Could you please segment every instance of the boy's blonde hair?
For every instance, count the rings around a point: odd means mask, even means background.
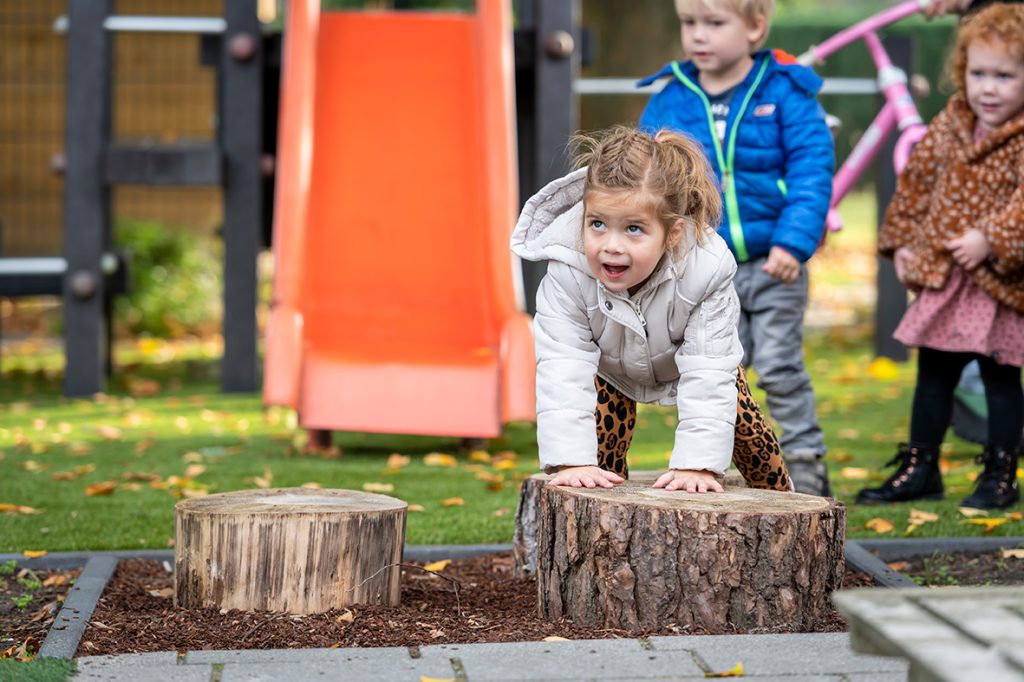
[[[646,199],[665,229],[667,242],[669,229],[680,219],[685,224],[684,237],[676,245],[676,254],[681,253],[684,244],[702,243],[708,234],[720,222],[722,207],[720,193],[705,155],[699,144],[684,135],[664,130],[654,136],[632,127],[618,125],[596,135],[578,134],[570,140],[575,149],[575,167],[587,166],[585,192],[636,192]]]
[[[763,17],[765,22],[763,35],[757,43],[751,46],[751,53],[761,49],[765,45],[771,25],[775,7],[775,0],[674,0],[677,12],[681,12],[699,3],[712,10],[723,10],[735,13],[746,22],[748,26],[754,26],[758,17]]]
[[[975,42],[998,45],[1024,62],[1024,5],[997,3],[986,7],[963,21],[957,32],[957,37],[947,62],[947,77],[958,93],[965,94],[966,86],[967,52],[970,45]]]

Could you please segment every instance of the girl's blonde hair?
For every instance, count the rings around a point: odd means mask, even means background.
[[[684,237],[677,246],[695,241],[701,244],[720,221],[722,208],[720,192],[701,146],[686,136],[663,129],[654,136],[632,127],[618,125],[596,135],[576,134],[570,142],[575,149],[575,168],[587,166],[585,192],[638,192],[646,199],[666,230],[666,241],[670,228],[680,219],[685,224]]]
[[[750,26],[754,26],[758,17],[763,17],[765,22],[763,36],[752,48],[753,53],[761,49],[766,42],[771,25],[775,7],[776,0],[674,0],[677,12],[699,3],[713,10],[723,8],[738,15]]]
[[[959,28],[956,39],[947,63],[947,78],[959,94],[966,93],[967,52],[970,45],[975,42],[999,45],[1009,53],[1024,61],[1024,5],[996,3],[985,8],[965,19]]]

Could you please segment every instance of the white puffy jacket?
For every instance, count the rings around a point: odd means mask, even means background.
[[[560,465],[597,465],[595,373],[637,402],[678,405],[679,420],[669,466],[678,469],[708,470],[722,475],[731,461],[737,400],[736,373],[743,354],[737,331],[739,304],[732,283],[737,264],[723,240],[710,229],[704,244],[685,244],[680,257],[666,255],[640,290],[633,296],[608,291],[592,274],[582,248],[583,194],[586,168],[549,183],[526,203],[511,239],[512,252],[527,260],[549,260],[547,273],[539,286],[534,324],[537,366],[537,413],[540,464],[547,472]]]

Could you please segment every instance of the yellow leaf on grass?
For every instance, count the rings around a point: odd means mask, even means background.
[[[186,468],[184,476],[189,479],[194,478],[200,475],[205,472],[206,468],[204,465],[198,464],[192,464]]]
[[[400,469],[410,464],[412,458],[398,453],[392,453],[388,458],[386,463],[387,469]]]
[[[88,455],[92,452],[91,446],[85,443],[79,442],[68,443],[68,455],[76,457]]]
[[[448,559],[433,562],[424,566],[424,570],[439,572],[444,570],[452,561]]]
[[[47,550],[24,550],[21,554],[27,558],[36,558],[44,556],[48,553]]]
[[[426,510],[422,505],[416,504],[411,504],[407,506],[409,512],[422,512]]]
[[[1002,557],[1007,558],[1024,559],[1024,547],[1019,549],[1006,549],[1002,550]]]
[[[511,510],[506,507],[502,507],[504,508],[500,508],[492,513],[492,516],[501,517],[510,514]]]
[[[514,469],[516,465],[514,460],[506,459],[508,460],[502,460],[494,463],[493,468],[500,471]]]
[[[110,495],[115,491],[118,485],[117,481],[105,481],[89,485],[85,489],[85,494],[88,496],[93,496]]]
[[[446,507],[453,506],[460,506],[464,504],[463,498],[457,497],[453,497],[442,500],[441,504]]]
[[[846,479],[866,479],[869,475],[868,469],[860,467],[843,467],[840,471],[840,477]]]
[[[490,463],[492,459],[491,455],[487,452],[482,450],[475,450],[470,453],[468,457],[471,462]]]
[[[732,668],[728,670],[719,672],[704,672],[704,678],[716,678],[739,677],[744,676],[744,671],[742,663],[738,663]]]
[[[27,515],[37,514],[42,513],[38,510],[28,506],[0,503],[0,512],[10,515],[20,514]]]
[[[548,636],[544,637],[542,641],[553,642],[572,641],[566,638],[557,636]]]
[[[420,676],[420,682],[456,682],[454,678],[436,678],[425,676]]]
[[[1009,512],[1004,515],[1007,519],[1013,520],[1017,521],[1024,520],[1024,512],[1017,511],[1013,512]]]
[[[423,463],[427,466],[456,467],[458,463],[456,458],[453,455],[433,452],[424,456]]]
[[[101,438],[113,441],[120,440],[122,436],[122,431],[116,427],[107,425],[100,425],[97,430]]]
[[[878,534],[891,532],[894,528],[894,525],[889,521],[885,519],[876,517],[868,521],[865,525],[867,528],[873,530]]]
[[[26,460],[23,464],[23,468],[27,471],[33,473],[37,473],[43,471],[46,467],[33,460]]]
[[[366,482],[362,486],[364,491],[376,493],[389,493],[394,491],[394,485],[389,483]]]
[[[883,357],[875,358],[868,366],[867,371],[872,378],[884,381],[890,381],[898,378],[898,369],[895,363],[891,359]]]
[[[967,507],[959,507],[959,513],[964,516],[969,518],[973,517],[982,516],[987,516],[988,512],[986,510]]]
[[[937,514],[921,510],[915,508],[911,508],[909,514],[909,521],[919,525],[925,523],[938,521],[939,517]]]
[[[318,489],[316,490],[322,489],[323,486],[317,482],[308,482],[303,484],[299,487],[306,489]]]
[[[1010,519],[1002,518],[972,518],[962,520],[961,523],[983,526],[983,533],[987,534],[992,532],[997,527],[1007,522]]]
[[[843,429],[839,429],[837,434],[840,439],[850,440],[854,440],[859,439],[860,435],[859,430],[850,428]]]

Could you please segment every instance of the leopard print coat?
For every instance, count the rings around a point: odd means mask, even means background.
[[[969,272],[976,283],[993,298],[1018,312],[1024,312],[1024,114],[1018,115],[978,142],[974,141],[975,116],[962,96],[956,95],[932,122],[924,139],[916,145],[906,167],[899,178],[896,193],[887,210],[879,236],[879,252],[890,258],[899,247],[909,246],[917,256],[907,267],[908,284],[939,290],[944,287],[955,261],[944,244],[972,227],[981,230],[992,248],[991,259]]]

